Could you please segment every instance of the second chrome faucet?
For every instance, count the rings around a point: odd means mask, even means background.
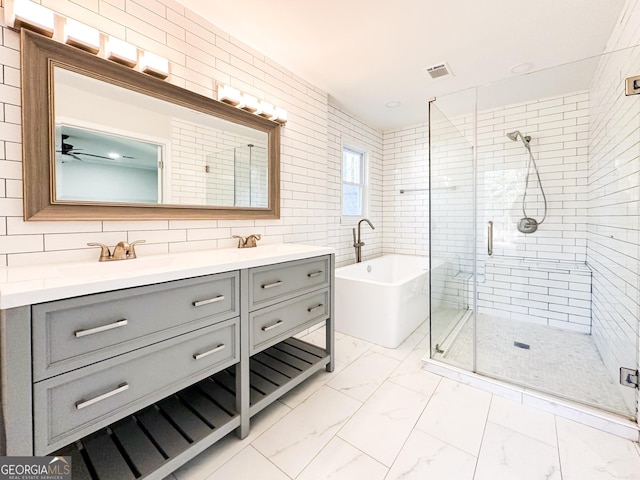
[[[366,222],[370,226],[373,231],[375,228],[369,220],[364,218],[358,222],[357,227],[357,239],[356,236],[356,227],[353,228],[353,241],[354,241],[353,245],[355,249],[356,255],[356,263],[361,263],[361,254],[362,248],[360,248],[366,244],[361,240],[361,226],[362,222]]]

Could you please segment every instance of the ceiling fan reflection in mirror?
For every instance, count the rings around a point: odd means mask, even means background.
[[[109,160],[128,159],[133,159],[136,157],[120,154],[115,152],[111,152],[106,155],[103,155],[95,153],[84,152],[82,148],[74,148],[74,145],[66,142],[71,136],[68,134],[61,134],[61,149],[55,151],[64,155],[78,161],[82,161],[86,160],[79,156],[82,156]],[[65,163],[65,159],[61,159],[62,163]]]
[[[161,158],[164,145],[138,137],[134,134],[129,135],[109,132],[94,128],[63,123],[58,123],[56,127],[56,156],[58,161],[62,163],[80,163],[151,170],[157,170]]]

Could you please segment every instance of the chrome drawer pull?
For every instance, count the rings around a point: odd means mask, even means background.
[[[122,327],[128,324],[128,322],[125,318],[114,323],[105,325],[91,329],[74,331],[74,334],[77,338],[98,333],[110,330],[116,328]]]
[[[322,304],[320,304],[314,307],[309,308],[306,310],[310,313],[322,308],[323,308],[324,305]]]
[[[277,322],[271,325],[267,326],[263,326],[261,329],[265,332],[269,331],[282,325],[283,323],[283,321],[282,320],[278,320]]]
[[[111,391],[93,398],[89,400],[76,402],[76,407],[78,410],[82,409],[99,402],[122,392],[126,391],[130,386],[126,383],[119,385],[119,387]]]
[[[263,290],[264,289],[268,289],[276,287],[283,284],[285,282],[281,281],[276,281],[276,282],[269,284],[262,285]]]
[[[208,351],[202,353],[194,354],[193,357],[196,360],[198,360],[205,357],[210,355],[221,351],[226,347],[225,344],[221,344],[216,347]]]
[[[320,271],[316,271],[318,272],[315,272],[307,274],[308,277],[311,278],[321,275],[324,272]]]
[[[219,296],[212,298],[204,300],[198,301],[193,302],[193,306],[196,307],[202,306],[214,303],[221,301],[225,299],[225,295],[219,295]]]

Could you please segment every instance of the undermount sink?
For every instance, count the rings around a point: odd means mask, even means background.
[[[90,264],[74,265],[59,267],[58,270],[63,276],[71,276],[69,277],[82,276],[107,275],[132,273],[150,269],[166,268],[175,262],[175,258],[170,256],[157,256],[155,257],[147,257],[124,260],[118,260],[103,262],[97,262]]]

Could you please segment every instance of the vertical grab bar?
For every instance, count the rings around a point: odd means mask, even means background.
[[[488,221],[487,227],[488,243],[488,255],[492,257],[493,251],[493,223],[492,221]]]

